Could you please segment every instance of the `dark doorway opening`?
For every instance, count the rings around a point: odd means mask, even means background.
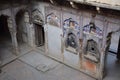
[[[2,62],[2,64],[4,64],[8,62],[10,59],[11,61],[12,54],[13,56],[12,51],[12,41],[9,29],[7,20],[8,18],[8,16],[1,15],[0,18],[0,59]]]
[[[11,36],[9,30],[7,20],[7,16],[1,15],[0,18],[0,41],[3,39],[7,39],[11,40]]]
[[[38,24],[34,24],[35,26],[35,43],[37,46],[38,47],[44,46],[45,42],[44,30],[43,26]]]
[[[16,20],[17,30],[17,38],[18,44],[19,46],[26,43],[27,45],[28,41],[27,28],[25,22],[25,16],[24,18],[25,11],[24,10],[20,10],[17,14],[16,16]]]
[[[11,47],[12,45],[11,46],[12,40],[11,42],[11,37],[8,26],[7,20],[7,16],[1,15],[0,18],[0,49],[5,48]]]

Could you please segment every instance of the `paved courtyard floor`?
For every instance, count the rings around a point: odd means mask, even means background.
[[[0,73],[0,80],[95,80],[95,79],[79,71],[67,66],[52,59],[43,55],[39,52],[34,50],[29,50],[25,52],[23,51],[24,54],[19,56],[20,57],[12,58],[13,60],[8,63],[3,65],[2,69],[2,73]],[[114,55],[110,54],[108,57],[107,69],[108,69],[107,73],[108,73],[104,79],[102,80],[120,80],[120,64],[116,64],[115,62],[116,58]],[[9,61],[8,59],[7,61]],[[4,63],[6,63],[5,61]]]

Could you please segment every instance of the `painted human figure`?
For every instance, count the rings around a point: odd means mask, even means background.
[[[95,34],[96,33],[96,29],[95,24],[91,22],[89,26],[90,26],[90,32],[91,34]]]
[[[74,21],[70,21],[69,23],[69,27],[72,29],[74,29],[75,26]]]

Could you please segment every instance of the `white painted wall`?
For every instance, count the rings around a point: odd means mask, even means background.
[[[47,30],[48,38],[48,51],[49,55],[53,57],[58,59],[58,60],[62,61],[63,57],[61,50],[61,45],[62,43],[61,42],[62,38],[61,40],[62,29],[59,28],[54,26],[48,25],[48,32]]]
[[[118,33],[113,33],[112,36],[110,48],[111,51],[117,52],[118,48],[119,36],[120,38],[120,32],[116,32]]]

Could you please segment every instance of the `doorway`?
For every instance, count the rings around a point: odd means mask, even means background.
[[[107,61],[106,59],[105,69],[107,70],[106,74],[107,72],[107,76],[105,78],[106,80],[110,78],[112,76],[113,79],[116,80],[118,79],[116,78],[120,76],[119,73],[120,75],[120,63],[118,62],[117,61],[117,52],[119,41],[119,35],[120,33],[118,32],[116,32],[112,33],[114,32],[109,32],[107,38],[107,43],[105,43],[110,45],[106,48],[106,52],[109,52],[106,54],[107,56],[106,55],[107,59],[106,57]]]
[[[12,49],[13,51],[12,46],[13,48],[12,43],[11,34],[10,33],[7,20],[8,18],[8,16],[1,15],[0,18],[0,61],[2,61],[2,65],[6,64],[7,63],[13,59],[14,57],[13,53],[12,55]]]
[[[0,41],[3,40],[1,41],[6,40],[11,40],[11,36],[9,30],[7,20],[7,16],[1,15],[0,18]]]
[[[118,32],[116,32],[112,34],[111,37],[111,42],[109,50],[109,52],[116,54],[117,54],[118,47],[119,39],[119,35],[120,33]]]
[[[38,24],[34,24],[35,28],[35,43],[37,47],[44,47],[45,41],[44,26],[43,28],[43,26]]]

